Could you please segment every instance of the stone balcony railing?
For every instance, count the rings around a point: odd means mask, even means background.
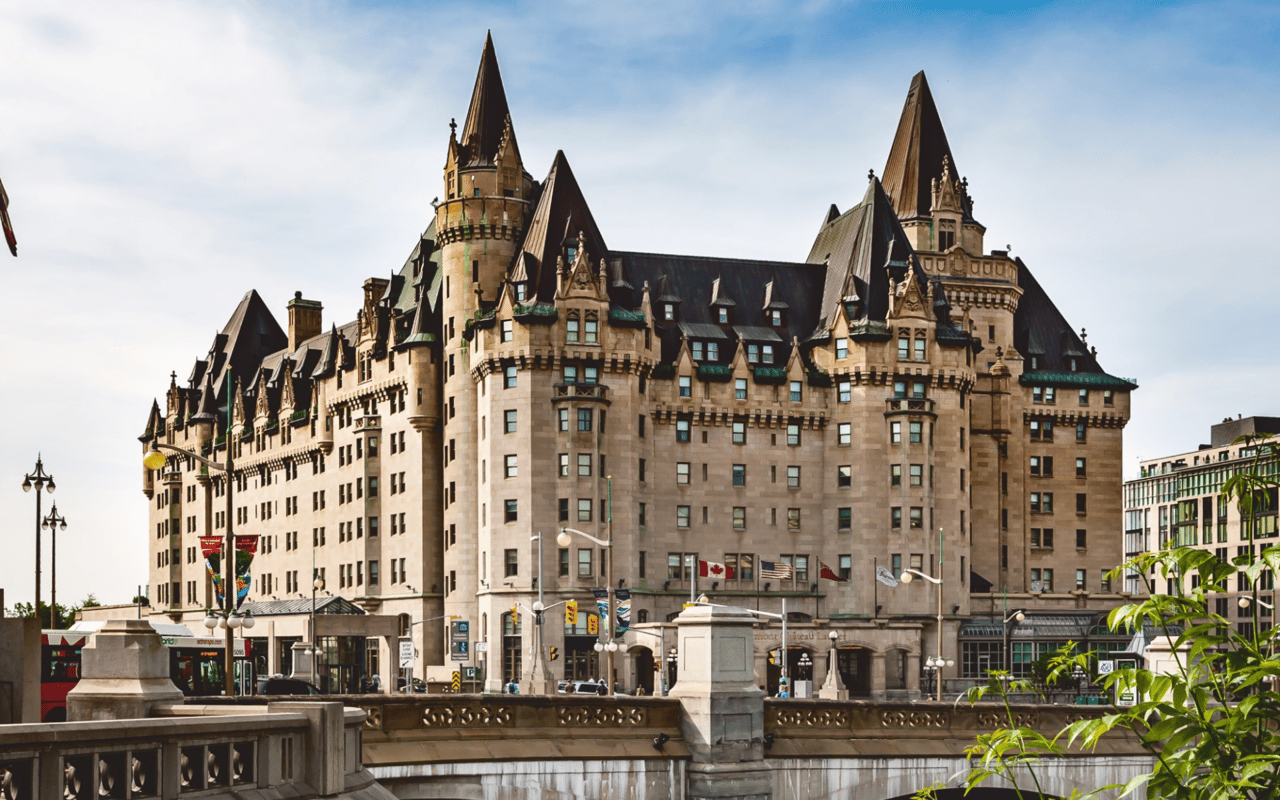
[[[275,703],[265,709],[183,706],[158,709],[161,716],[150,718],[0,726],[0,798],[65,798],[69,800],[112,798],[236,797],[289,798],[338,797],[374,786],[373,777],[364,769],[359,755],[363,713],[334,704]]]
[[[570,384],[554,384],[552,402],[572,401],[576,400],[609,403],[607,387],[603,384],[593,383],[574,383]]]
[[[381,419],[380,415],[366,414],[353,420],[355,430],[360,431],[377,430],[381,429]]]
[[[888,398],[886,402],[887,408],[886,415],[901,414],[921,414],[934,415],[934,400],[927,398]]]

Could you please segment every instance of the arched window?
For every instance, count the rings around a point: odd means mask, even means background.
[[[518,682],[522,673],[521,650],[521,633],[522,621],[518,616],[513,619],[513,615],[508,611],[502,615],[503,641],[503,677],[504,683],[513,681]]]

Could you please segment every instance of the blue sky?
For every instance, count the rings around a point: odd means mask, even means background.
[[[324,303],[326,321],[349,320],[358,308],[360,281],[402,265],[438,196],[449,119],[464,117],[485,31],[492,28],[522,153],[534,177],[543,178],[558,148],[567,154],[607,241],[615,249],[802,260],[830,202],[846,209],[863,195],[867,169],[882,170],[910,77],[924,68],[991,247],[1013,246],[1076,328],[1085,327],[1107,370],[1140,381],[1126,438],[1125,474],[1144,457],[1192,450],[1225,415],[1279,415],[1271,306],[1278,287],[1272,191],[1278,184],[1279,11],[1273,4],[800,2],[493,3],[19,2],[0,0],[0,172],[11,199],[21,258],[0,261],[10,277],[0,305],[6,324],[0,470],[12,486],[0,496],[5,545],[0,574],[6,605],[32,597],[34,501],[17,487],[40,451],[59,482],[59,510],[70,520],[59,557],[60,597],[125,601],[145,578],[147,536],[138,437],[172,370],[184,379],[245,292],[255,287],[283,322],[285,301],[297,290]]]

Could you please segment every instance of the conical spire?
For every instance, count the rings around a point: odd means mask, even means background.
[[[491,33],[487,33],[484,47],[473,92],[460,143],[465,149],[464,162],[469,165],[493,163],[503,142],[504,134],[509,124],[509,109],[499,69]],[[514,139],[514,131],[508,134]]]
[[[892,198],[894,209],[901,220],[931,216],[933,181],[943,179],[944,160],[949,161],[952,175],[960,175],[955,159],[950,150],[944,129],[923,70],[913,77],[882,179],[885,192]],[[964,216],[969,219],[973,213],[967,195],[962,200]]]
[[[554,296],[556,289],[555,265],[565,246],[581,239],[582,247],[590,257],[589,261],[593,263],[606,256],[608,250],[563,151],[558,151],[543,186],[540,198],[529,225],[521,253],[517,258],[532,283],[532,293],[545,300]]]

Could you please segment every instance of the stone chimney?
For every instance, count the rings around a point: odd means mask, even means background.
[[[299,290],[288,304],[289,327],[288,331],[289,341],[288,347],[290,353],[294,352],[302,342],[320,334],[322,330],[322,306],[320,302],[302,299],[302,294]]]

